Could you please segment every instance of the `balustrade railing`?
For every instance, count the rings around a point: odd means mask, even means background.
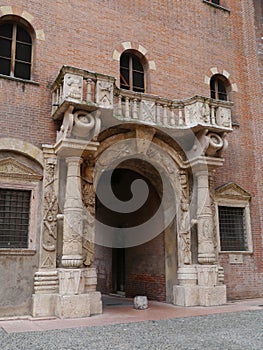
[[[231,111],[232,103],[228,101],[220,101],[198,96],[179,101],[175,100],[171,100],[154,95],[134,92],[117,88],[115,84],[115,78],[113,77],[71,67],[64,66],[52,86],[52,115],[54,119],[59,118],[64,111],[63,105],[68,104],[72,104],[81,109],[92,110],[100,108],[111,110],[114,118],[126,122],[139,122],[150,125],[178,129],[191,128],[199,125],[222,130],[231,130],[232,126],[231,121]]]

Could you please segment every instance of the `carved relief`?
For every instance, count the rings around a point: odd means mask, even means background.
[[[82,76],[73,74],[65,74],[64,79],[64,97],[65,99],[70,98],[82,101],[83,78]]]
[[[150,123],[156,123],[156,106],[155,101],[152,101],[142,100],[140,105],[141,109],[141,120]]]
[[[217,125],[224,127],[231,128],[231,110],[223,107],[218,107],[216,110],[216,121]]]
[[[188,183],[188,179],[186,171],[180,171],[179,176],[180,176],[181,190],[181,203],[180,201],[178,224],[179,230],[178,234],[179,238],[178,246],[179,248],[179,264],[182,265],[187,264],[185,265],[191,264],[192,259],[191,254],[191,248],[190,229],[189,206]]]
[[[96,112],[89,113],[83,110],[79,110],[73,113],[73,106],[69,106],[68,110],[64,114],[63,124],[62,125],[59,132],[57,134],[57,141],[68,138],[72,138],[90,140],[95,136],[99,134],[101,126],[101,121],[99,117],[101,113],[98,109]]]
[[[40,180],[42,177],[42,175],[32,170],[32,169],[25,165],[10,157],[0,161],[0,177],[4,177],[20,179],[27,180]]]
[[[106,108],[113,108],[113,83],[111,82],[102,81],[98,81],[97,85],[96,96],[96,101],[101,107]]]
[[[210,121],[210,109],[208,104],[203,102],[198,102],[190,104],[184,107],[186,125],[189,125],[201,123],[209,123]]]
[[[88,165],[85,170],[83,181],[82,190],[82,195],[84,207],[86,208],[84,218],[84,223],[83,240],[82,244],[83,248],[83,256],[84,260],[83,262],[85,266],[91,266],[94,260],[94,248],[95,212],[95,191],[93,183],[93,167],[90,165]]]
[[[54,185],[55,179],[55,172],[56,160],[55,156],[50,158],[46,159],[45,167],[44,180],[44,191],[43,214],[43,225],[42,242],[41,267],[44,268],[56,268],[56,252],[57,230],[57,225],[58,203]]]

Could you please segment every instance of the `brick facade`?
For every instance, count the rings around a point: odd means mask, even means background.
[[[229,145],[223,156],[225,160],[223,167],[216,170],[214,181],[215,188],[230,182],[236,183],[251,195],[251,207],[250,205],[253,253],[243,254],[243,264],[230,264],[228,253],[219,253],[219,262],[224,267],[228,298],[245,298],[262,296],[263,266],[263,226],[262,203],[263,199],[262,180],[262,84],[263,78],[262,39],[263,33],[261,0],[223,0],[220,8],[204,0],[184,1],[180,0],[144,1],[93,0],[87,1],[31,1],[17,0],[15,5],[11,5],[7,2],[2,2],[0,8],[0,19],[21,17],[26,22],[33,34],[33,64],[32,81],[28,82],[0,75],[0,137],[20,139],[41,149],[42,144],[54,144],[56,140],[56,132],[62,123],[51,119],[51,86],[63,65],[75,67],[116,77],[116,85],[119,86],[119,55],[128,47],[143,53],[148,66],[146,70],[146,92],[155,95],[174,100],[183,100],[196,95],[210,97],[209,79],[214,71],[226,74],[232,88],[231,99],[233,103],[232,113],[233,131],[227,135]],[[165,300],[165,247],[163,234],[144,251],[152,250],[144,259],[138,248],[129,248],[128,257],[132,249],[136,251],[128,259],[140,261],[144,267],[135,271],[130,263],[127,273],[127,296],[133,296],[140,292],[161,301]],[[98,290],[111,293],[112,279],[110,266],[112,257],[110,248],[96,247],[94,266],[98,266]],[[19,313],[27,313],[31,291],[27,292],[22,303],[26,305]],[[36,270],[35,259],[31,278],[28,284],[33,288],[33,275]],[[14,264],[19,264],[22,257],[10,256]],[[36,234],[39,240],[41,229],[41,218],[38,218],[38,230]],[[154,271],[147,271],[154,261],[157,267]],[[13,271],[14,280],[21,278],[20,273]],[[5,292],[1,291],[1,299],[5,298]],[[8,307],[13,303],[10,299]]]

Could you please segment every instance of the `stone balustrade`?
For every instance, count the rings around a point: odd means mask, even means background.
[[[188,129],[192,128],[205,127],[211,130],[222,132],[232,130],[231,113],[232,103],[228,101],[220,101],[205,97],[199,96],[195,96],[185,100],[172,100],[149,94],[141,93],[120,89],[115,84],[115,78],[111,76],[100,74],[79,69],[73,67],[63,66],[57,78],[52,86],[52,116],[55,120],[61,118],[63,114],[70,104],[83,110],[92,111],[99,109],[111,111],[111,116],[123,122],[136,122],[149,125],[172,129]]]

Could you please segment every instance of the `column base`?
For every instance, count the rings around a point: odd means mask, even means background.
[[[33,294],[33,302],[32,313],[33,317],[51,317],[68,318],[87,317],[91,315],[102,313],[102,308],[101,293],[96,291],[97,278],[96,269],[92,268],[83,268],[79,269],[58,269],[58,273],[52,272],[52,277],[49,272],[41,272],[41,278],[39,278],[39,273],[36,273],[35,282],[35,294]],[[56,289],[54,285],[56,282]],[[52,286],[52,291],[50,286]]]
[[[35,317],[52,317],[56,316],[57,295],[58,294],[33,294],[32,299],[33,297],[32,304],[32,316]]]
[[[226,285],[208,286],[198,286],[200,285],[192,286],[188,286],[174,286],[173,290],[174,300],[174,304],[180,306],[187,306],[185,307],[194,306],[217,306],[226,304],[227,300],[226,295]]]
[[[199,297],[200,305],[203,306],[215,306],[222,305],[226,304],[227,300],[226,295],[226,286],[224,285],[220,285],[216,286],[199,286]]]
[[[195,306],[199,305],[199,299],[198,286],[196,285],[178,285],[173,287],[173,293],[174,299],[173,303],[176,305],[181,306],[187,306],[187,307],[191,306]]]

